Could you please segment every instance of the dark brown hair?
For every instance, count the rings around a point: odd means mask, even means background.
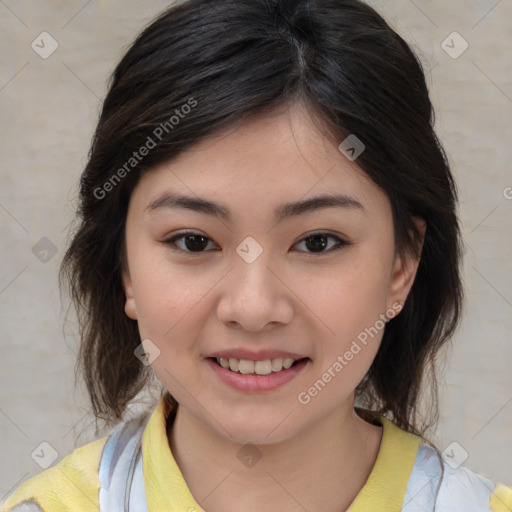
[[[434,115],[421,63],[405,41],[370,7],[359,0],[190,0],[173,6],[153,21],[135,40],[113,72],[80,184],[77,218],[79,223],[62,263],[59,280],[66,278],[79,319],[81,343],[78,362],[83,370],[95,417],[121,419],[128,403],[145,387],[149,373],[133,352],[141,342],[137,322],[125,316],[121,274],[124,263],[124,225],[130,196],[143,172],[180,154],[203,139],[235,125],[248,116],[262,114],[299,103],[306,107],[324,134],[337,145],[352,133],[367,147],[356,162],[387,195],[392,205],[396,249],[399,254],[417,254],[420,237],[412,221],[413,216],[426,220],[427,230],[415,282],[400,314],[387,323],[379,351],[356,392],[357,404],[386,415],[407,432],[423,433],[425,427],[418,424],[418,401],[427,369],[431,370],[430,390],[435,402],[428,419],[437,422],[437,394],[434,361],[441,347],[451,338],[460,319],[463,297],[459,268],[462,247],[456,210],[457,194],[448,161],[433,129]],[[139,149],[152,147],[142,158]]]

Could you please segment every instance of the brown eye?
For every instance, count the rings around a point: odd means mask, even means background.
[[[341,249],[346,246],[351,244],[346,242],[337,236],[332,234],[319,232],[320,233],[314,233],[302,239],[299,243],[304,243],[306,248],[309,250],[308,252],[320,254],[321,253],[327,253]],[[333,246],[331,246],[329,250],[324,250],[329,244],[329,239],[338,242]]]
[[[205,248],[208,244],[209,238],[201,234],[193,232],[186,232],[174,236],[162,242],[166,245],[168,245],[174,250],[180,250],[184,252],[198,253],[203,252]],[[183,245],[181,246],[176,243],[177,241],[183,239]],[[171,246],[177,246],[177,249],[175,249]]]

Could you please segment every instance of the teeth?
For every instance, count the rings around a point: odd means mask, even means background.
[[[228,359],[224,358],[217,358],[217,363],[224,368],[236,372],[244,374],[268,375],[274,372],[282,371],[283,369],[287,369],[291,367],[295,361],[293,358],[280,358],[257,361],[233,358]]]
[[[255,365],[253,361],[249,360],[243,360],[243,359],[239,361],[238,367],[238,371],[243,374],[249,374],[254,373],[255,367]]]
[[[272,371],[276,372],[281,370],[283,367],[283,359],[281,358],[276,358],[278,359],[273,359],[271,363],[271,367]]]
[[[255,362],[254,367],[254,372],[259,375],[267,375],[272,373],[272,367],[271,360],[265,360],[263,361],[259,361]]]
[[[290,358],[285,358],[283,362],[283,367],[286,369],[290,368],[292,365],[294,361],[294,360]]]

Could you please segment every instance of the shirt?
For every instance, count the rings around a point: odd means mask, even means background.
[[[204,512],[192,495],[169,446],[166,431],[167,411],[164,396],[153,411],[117,425],[109,435],[78,448],[51,467],[25,481],[12,493],[1,508],[3,512]],[[381,444],[374,466],[365,484],[351,504],[347,512],[501,512],[512,512],[512,489],[450,461],[449,454],[444,459],[438,451],[418,437],[399,428],[384,416],[379,418],[383,429]]]

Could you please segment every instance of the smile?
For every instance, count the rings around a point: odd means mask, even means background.
[[[239,391],[254,392],[274,391],[295,378],[311,361],[308,357],[297,360],[289,358],[284,359],[280,358],[256,361],[232,358],[228,359],[211,357],[205,360],[215,374],[222,382]]]
[[[270,359],[255,361],[246,359],[228,358],[216,358],[217,363],[224,368],[234,372],[245,374],[268,375],[274,372],[278,372],[289,368],[298,361],[291,358],[282,358]]]

